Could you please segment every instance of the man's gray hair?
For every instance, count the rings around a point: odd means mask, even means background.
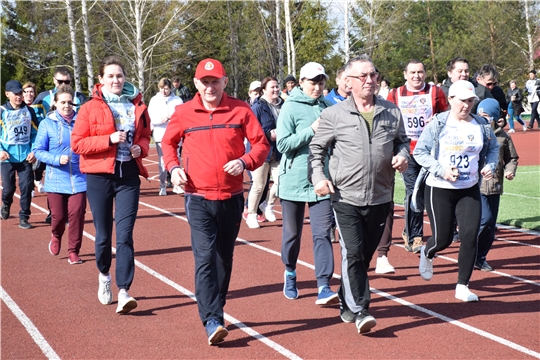
[[[350,74],[350,71],[354,63],[361,62],[370,62],[372,65],[373,63],[369,55],[364,53],[356,57],[352,58],[346,63],[344,67],[345,68],[345,72],[344,70],[346,76]]]

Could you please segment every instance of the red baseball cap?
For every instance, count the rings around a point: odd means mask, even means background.
[[[197,66],[195,74],[195,78],[199,79],[210,76],[211,77],[221,78],[226,76],[225,70],[222,64],[217,60],[208,58],[199,62]]]

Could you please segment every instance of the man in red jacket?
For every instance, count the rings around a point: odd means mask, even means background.
[[[204,59],[197,65],[194,80],[197,91],[193,100],[177,106],[162,140],[165,166],[170,171],[173,184],[184,186],[185,192],[185,208],[191,230],[191,239],[196,268],[195,285],[199,314],[207,333],[209,346],[223,341],[228,333],[224,325],[223,311],[231,274],[234,245],[241,223],[243,207],[243,171],[256,169],[264,163],[270,148],[260,124],[247,103],[227,95],[224,90],[228,82],[224,68],[219,61],[212,59]],[[177,146],[183,140],[182,156],[184,168],[180,166],[177,156]],[[251,143],[251,151],[245,155],[244,137]]]

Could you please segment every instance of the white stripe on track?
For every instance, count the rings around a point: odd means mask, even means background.
[[[372,292],[390,300],[409,307],[413,309],[430,315],[450,324],[454,325],[478,335],[499,343],[503,345],[526,354],[540,359],[540,353],[539,353],[515,343],[459,321],[420,306],[414,304],[374,288],[369,287]],[[280,252],[255,244],[241,238],[237,238],[237,241],[244,244],[277,256],[281,256]],[[169,214],[182,220],[187,221],[185,217],[178,216],[155,206],[140,202],[140,204],[150,207],[160,212]],[[540,286],[540,284],[499,272],[495,271],[493,273],[529,283],[535,285]],[[314,265],[298,260],[298,264],[300,264],[311,269],[314,269]],[[453,262],[457,262],[457,260],[447,257],[438,255],[437,257]],[[337,279],[341,279],[341,276],[337,274],[333,274],[333,277]],[[404,246],[400,245],[395,245],[398,246]]]
[[[61,359],[52,348],[37,328],[32,322],[1,286],[0,287],[0,292],[1,298],[8,307],[27,331],[36,344],[37,344],[45,356],[49,359]]]

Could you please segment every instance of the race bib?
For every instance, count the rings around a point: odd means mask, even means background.
[[[124,162],[132,160],[130,149],[133,144],[133,139],[135,131],[135,106],[130,103],[108,103],[109,106],[112,112],[115,123],[116,131],[124,131],[126,134],[126,141],[124,142],[118,143],[117,149],[116,160]]]

